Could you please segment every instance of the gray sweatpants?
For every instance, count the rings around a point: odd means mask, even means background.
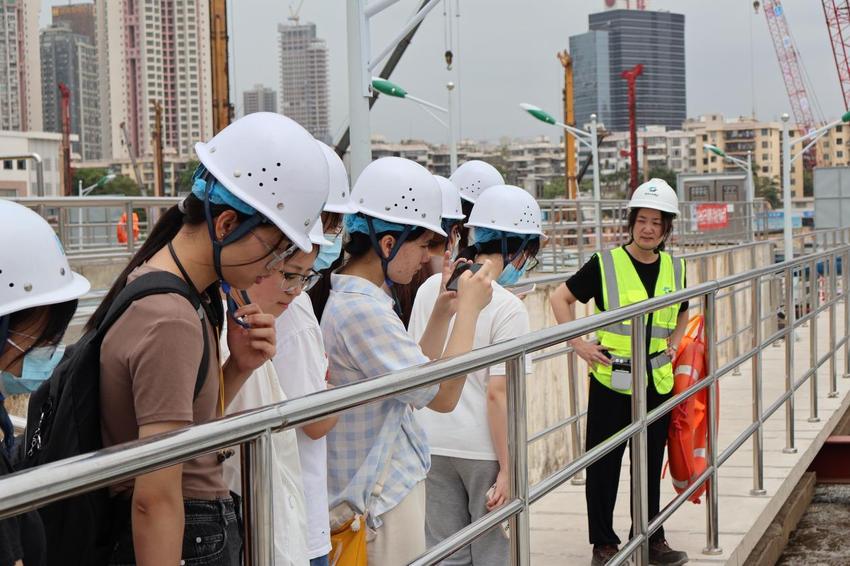
[[[486,493],[495,482],[499,469],[498,461],[464,459],[432,455],[431,468],[426,480],[426,540],[429,548],[433,546],[486,514]],[[497,526],[468,546],[456,552],[441,563],[453,566],[469,565],[484,566],[499,566],[509,564],[509,543],[501,528]]]

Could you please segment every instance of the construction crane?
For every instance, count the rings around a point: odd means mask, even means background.
[[[630,168],[629,197],[634,192],[638,185],[638,155],[636,113],[636,80],[643,72],[643,64],[637,64],[633,68],[626,70],[621,73],[621,78],[627,81],[628,93],[628,98],[630,141]]]
[[[845,106],[845,110],[850,110],[850,54],[847,53],[850,49],[850,0],[821,0],[827,25]]]
[[[298,25],[300,21],[300,12],[303,5],[304,0],[300,0],[296,8],[293,9],[291,5],[289,7],[290,16],[287,19],[295,24],[293,25]]]
[[[62,174],[63,196],[71,196],[73,193],[73,183],[71,163],[71,148],[70,139],[71,129],[70,106],[70,99],[71,95],[70,90],[64,83],[58,83],[61,99],[62,141],[61,143],[62,159]]]
[[[128,130],[125,122],[120,122],[120,128],[122,132],[123,138],[134,170],[134,174],[142,195],[147,195],[147,190],[144,184],[135,154],[134,149],[131,143]]]
[[[816,127],[816,123],[811,104],[812,100],[809,96],[804,80],[803,70],[799,54],[791,34],[782,4],[779,0],[763,0],[764,12],[791,106],[793,116],[801,134],[807,133]],[[816,158],[814,145],[804,157],[806,169],[814,166]],[[754,0],[753,5],[757,14],[759,6],[759,0]]]
[[[154,186],[154,196],[159,197],[164,196],[164,177],[162,119],[162,106],[159,100],[153,100],[152,104],[155,116],[152,141],[153,145]]]
[[[213,110],[213,125],[214,133],[217,133],[231,122],[233,115],[233,108],[229,98],[228,47],[227,14],[226,0],[209,0],[210,23],[212,86]]]
[[[563,52],[558,52],[557,56],[564,69],[564,88],[563,92],[564,110],[564,123],[571,126],[575,126],[574,107],[574,94],[572,58],[565,49]],[[576,199],[578,193],[577,189],[576,170],[575,141],[574,136],[565,130],[564,132],[566,193],[566,197],[570,199]]]

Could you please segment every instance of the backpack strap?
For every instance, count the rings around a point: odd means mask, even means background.
[[[204,306],[197,292],[179,277],[171,273],[163,271],[157,271],[140,276],[124,287],[113,302],[103,320],[96,330],[98,339],[101,341],[111,327],[124,313],[133,302],[142,298],[152,295],[174,293],[180,295],[190,302],[199,316],[204,344],[202,357],[195,383],[193,399],[197,399],[204,384],[208,370],[209,362],[209,338],[205,322],[206,316]]]

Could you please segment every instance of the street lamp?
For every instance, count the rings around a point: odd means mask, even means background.
[[[380,78],[372,77],[372,86],[373,90],[392,97],[408,100],[417,104],[427,113],[449,131],[450,168],[452,172],[457,169],[458,164],[457,151],[457,144],[455,132],[455,125],[457,121],[453,115],[455,106],[452,102],[452,97],[455,86],[454,82],[448,82],[446,86],[448,93],[448,109],[411,95],[402,87],[388,80]],[[448,115],[449,120],[448,124],[441,119],[428,109],[430,108],[442,112]]]
[[[595,235],[597,247],[601,247],[601,209],[600,166],[598,156],[597,114],[590,114],[590,131],[588,132],[560,122],[550,114],[538,107],[527,103],[521,103],[520,107],[533,117],[538,120],[553,126],[561,127],[571,134],[580,142],[590,149],[594,166],[593,173],[593,198],[595,202]]]
[[[716,146],[709,144],[703,144],[704,149],[714,154],[731,162],[747,172],[747,199],[750,209],[750,213],[748,216],[748,224],[750,240],[754,240],[754,220],[755,210],[754,206],[755,192],[752,168],[752,151],[748,149],[746,161],[729,155],[724,151]]]
[[[808,133],[794,140],[790,140],[788,123],[790,118],[786,112],[782,114],[781,119],[783,123],[782,154],[782,173],[784,236],[784,260],[787,261],[793,258],[792,220],[791,215],[792,210],[791,203],[790,171],[792,163],[798,159],[810,149],[817,141],[821,137],[834,127],[841,124],[850,122],[850,110],[841,116],[841,118]],[[797,154],[791,157],[791,146],[808,142]]]
[[[82,184],[82,180],[78,180],[78,196],[81,197],[87,196],[90,193],[95,189],[104,185],[112,181],[117,175],[113,173],[110,173],[101,177],[93,184],[88,187],[83,188]]]

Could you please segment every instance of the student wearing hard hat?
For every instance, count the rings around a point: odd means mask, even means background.
[[[0,312],[0,450],[0,477],[13,472],[10,457],[15,443],[13,426],[3,404],[5,396],[32,393],[50,376],[63,357],[62,338],[77,308],[78,299],[90,289],[89,281],[71,270],[61,244],[49,224],[40,216],[31,210],[13,202],[0,199]],[[42,523],[37,512],[33,511],[0,521],[0,565],[44,565],[46,543]]]
[[[628,230],[629,240],[626,245],[596,254],[574,275],[553,293],[550,301],[558,324],[574,320],[574,303],[594,300],[596,312],[621,307],[682,289],[685,285],[685,260],[672,257],[664,248],[678,213],[678,199],[673,189],[662,179],[652,179],[636,189],[629,203]],[[591,449],[631,423],[631,333],[629,323],[619,323],[598,332],[596,343],[578,337],[570,342],[576,353],[589,364],[591,374],[588,403],[586,449]],[[590,542],[593,546],[592,565],[602,565],[617,552],[620,540],[613,528],[613,515],[617,494],[621,462],[625,447],[624,443],[587,469],[586,492]],[[650,412],[672,396],[673,378],[672,358],[686,328],[688,303],[656,310],[647,317],[647,408]],[[648,427],[648,500],[649,521],[658,514],[660,506],[660,479],[670,418],[668,413]],[[662,527],[653,534],[650,543],[650,564],[679,565],[688,561],[686,553],[670,549]]]
[[[100,353],[101,430],[106,447],[219,418],[249,376],[275,353],[274,317],[253,304],[237,307],[230,288],[243,290],[274,275],[295,252],[313,250],[309,232],[328,197],[328,166],[313,137],[294,121],[276,113],[254,113],[232,123],[207,142],[195,145],[200,163],[189,197],[165,212],[88,323],[96,328],[126,284],[155,271],[164,271],[183,280],[205,308],[202,318],[189,301],[176,294],[155,294],[135,301],[105,334]],[[237,507],[223,478],[223,463],[230,455],[222,450],[112,486],[116,499],[126,505],[120,536],[109,561],[113,564],[156,564],[201,563],[228,566],[240,564],[242,538]],[[225,361],[217,349],[221,327],[221,289],[228,298],[227,343],[231,353]],[[210,347],[206,374],[198,380],[199,364],[206,346]]]
[[[432,464],[426,482],[427,507],[426,530],[429,548],[437,544],[504,503],[509,497],[509,475],[507,437],[507,404],[505,363],[469,374],[457,409],[445,415],[428,409],[417,412],[417,419],[427,434],[432,457]],[[497,185],[484,190],[472,208],[466,228],[471,228],[472,245],[460,251],[460,258],[480,263],[488,259],[501,271],[493,286],[493,299],[481,313],[475,330],[474,347],[478,348],[527,334],[530,330],[529,315],[522,301],[503,286],[513,284],[537,263],[536,258],[543,236],[539,205],[531,195],[517,186]],[[509,563],[508,540],[500,529],[491,529],[488,533],[446,559],[443,564],[495,566]],[[446,292],[441,274],[429,278],[418,290],[408,331],[417,341],[421,338],[439,295]]]
[[[406,284],[430,258],[429,249],[432,234],[446,235],[441,226],[442,202],[440,190],[433,176],[422,166],[403,158],[387,157],[372,162],[362,171],[351,194],[358,213],[345,215],[345,263],[331,275],[331,290],[320,321],[329,360],[329,382],[338,387],[471,350],[478,315],[491,298],[491,266],[488,262],[477,274],[464,273],[457,293],[443,293],[426,334],[439,347],[422,349],[407,333],[397,313],[392,296],[395,284]],[[413,418],[413,410],[426,407],[445,412],[455,409],[466,379],[461,376],[432,387],[411,391],[344,412],[328,437],[328,482],[332,526],[356,522],[356,532],[362,533],[359,517],[365,516],[368,532],[366,536],[369,566],[394,566],[408,563],[425,551],[425,501],[424,480],[431,464],[426,437]],[[444,339],[452,314],[456,318],[447,345]]]
[[[455,187],[459,190],[462,201],[462,212],[464,216],[469,217],[472,208],[480,194],[491,186],[502,185],[506,182],[503,177],[495,167],[485,161],[477,160],[471,160],[463,163],[453,172],[449,179]],[[468,230],[460,230],[459,244],[462,249],[468,247]]]

